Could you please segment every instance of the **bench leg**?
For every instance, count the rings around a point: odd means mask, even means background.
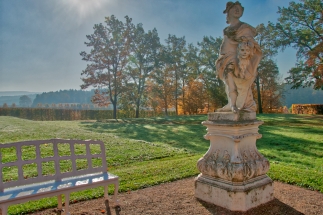
[[[65,208],[64,206],[65,212],[64,210],[65,213],[63,214],[68,215],[70,215],[69,210],[69,205],[70,195],[71,194],[67,193],[63,196],[65,196]]]
[[[62,210],[62,195],[58,195],[57,197],[58,203],[58,210]]]
[[[113,198],[116,205],[118,205],[117,194],[118,194],[119,184],[117,181],[115,184],[114,182],[114,197]]]
[[[104,198],[107,199],[108,199],[108,185],[104,186]]]
[[[62,213],[62,195],[59,195],[57,196],[58,200],[58,211],[59,213],[57,214],[63,214],[67,215],[71,214],[69,212],[69,194],[64,194],[65,198],[65,202],[64,213]]]
[[[117,182],[113,184],[114,186],[114,190],[113,199],[116,205],[118,205],[117,197],[119,185],[119,183]],[[108,185],[104,186],[104,197],[107,201],[108,199]]]

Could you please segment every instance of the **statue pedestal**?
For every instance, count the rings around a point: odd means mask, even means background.
[[[241,112],[237,113],[227,112],[217,112],[208,114],[208,120],[201,123],[206,126],[208,132],[204,137],[210,141],[210,148],[202,158],[197,162],[197,166],[200,172],[201,172],[195,181],[195,196],[202,200],[228,209],[232,211],[246,211],[252,208],[273,200],[273,190],[272,181],[266,174],[269,169],[269,162],[264,156],[260,154],[256,147],[256,142],[261,136],[258,132],[258,127],[264,122],[256,120],[256,113]]]

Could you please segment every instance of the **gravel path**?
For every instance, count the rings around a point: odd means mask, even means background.
[[[120,193],[118,197],[121,209],[120,213],[111,202],[111,211],[106,211],[103,198],[81,202],[70,205],[71,215],[93,215],[98,214],[140,215],[144,214],[149,215],[167,215],[174,214],[189,215],[207,215],[211,214],[216,215],[299,215],[303,214],[310,215],[323,215],[323,194],[317,191],[313,191],[298,187],[278,182],[274,182],[274,193],[275,199],[267,204],[252,209],[246,212],[232,212],[220,207],[197,200],[194,196],[194,177],[182,180],[163,184],[135,191],[124,193]],[[44,211],[33,213],[33,215],[43,215],[54,214],[55,209],[48,209]]]

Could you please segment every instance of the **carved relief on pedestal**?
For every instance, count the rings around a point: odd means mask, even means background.
[[[198,168],[201,173],[208,176],[236,182],[242,182],[252,178],[266,174],[269,169],[269,163],[267,159],[263,156],[256,150],[245,150],[239,154],[238,159],[235,160],[235,162],[232,162],[231,156],[227,150],[220,151],[222,150],[217,149],[212,153],[208,153],[198,160],[197,165]]]

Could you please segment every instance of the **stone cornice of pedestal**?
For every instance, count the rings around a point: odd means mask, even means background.
[[[197,178],[197,180],[198,180],[205,183],[213,185],[231,192],[245,192],[249,190],[252,190],[253,188],[272,183],[273,182],[271,178],[269,178],[266,174],[248,180],[243,182],[234,182],[226,180],[224,180],[220,178],[216,178],[210,177],[201,173]]]
[[[264,123],[263,121],[257,120],[256,119],[254,120],[236,121],[227,121],[221,120],[215,121],[211,120],[213,121],[207,120],[209,121],[204,121],[203,120],[202,125],[208,126],[207,125],[221,126],[236,127],[238,127],[252,125],[258,125],[258,126]]]
[[[258,126],[264,123],[262,122],[264,121],[254,120],[250,120],[246,121],[206,121],[202,122],[202,125],[206,126],[208,131],[208,133],[203,137],[209,141],[211,136],[219,136],[226,137],[232,139],[236,142],[241,140],[244,138],[254,136],[257,138],[255,139],[259,139],[263,136],[262,135],[258,133]]]
[[[261,134],[257,133],[251,133],[240,135],[229,135],[217,133],[209,133],[203,136],[206,140],[210,140],[210,137],[213,136],[220,136],[230,138],[234,140],[234,142],[239,142],[244,138],[252,136],[256,136],[256,139],[260,139],[262,136]]]
[[[208,113],[208,120],[211,121],[219,121],[228,122],[228,121],[232,122],[236,122],[251,121],[256,120],[256,113],[254,112],[250,112],[240,111],[236,113],[230,112],[214,112]]]

